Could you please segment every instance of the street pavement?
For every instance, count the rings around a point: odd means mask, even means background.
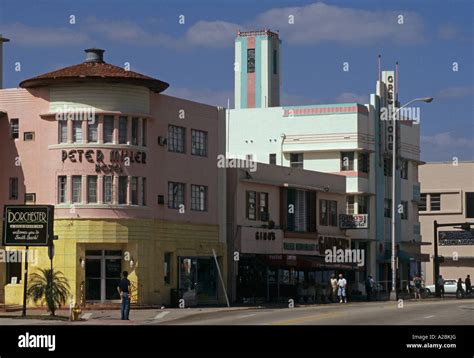
[[[363,302],[343,304],[310,305],[291,308],[263,307],[237,307],[166,309],[139,309],[131,311],[129,321],[121,321],[119,309],[110,310],[84,311],[80,322],[55,321],[39,319],[18,319],[19,312],[0,313],[0,325],[173,325],[474,325],[474,300],[440,299],[429,299],[417,301],[407,299],[401,304],[397,302]],[[28,315],[45,315],[45,311],[35,310],[29,310]],[[61,310],[57,314],[67,316],[69,311]]]

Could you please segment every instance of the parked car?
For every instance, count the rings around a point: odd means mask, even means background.
[[[457,288],[457,280],[453,279],[446,279],[444,285],[445,294],[456,294]],[[427,292],[428,295],[434,295],[435,293],[435,286],[434,284],[432,285],[426,285],[425,288]],[[465,291],[465,285],[466,284],[462,283],[462,286]]]

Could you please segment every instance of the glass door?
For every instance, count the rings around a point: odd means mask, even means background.
[[[103,302],[107,300],[119,300],[117,289],[117,287],[121,278],[122,262],[122,252],[119,250],[86,250],[86,262],[85,266],[86,276],[86,301],[99,301]]]
[[[196,290],[197,286],[197,259],[194,257],[179,257],[179,288],[182,293],[182,297],[185,301],[185,306],[191,306],[197,304],[197,294]]]
[[[86,288],[86,301],[97,301],[101,300],[101,257],[94,258],[90,257],[86,257],[85,270],[86,278],[85,282]]]

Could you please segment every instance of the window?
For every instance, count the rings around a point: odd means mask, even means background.
[[[369,166],[370,168],[369,161],[369,154],[367,153],[359,153],[358,156],[358,171],[366,173],[369,173]]]
[[[65,176],[59,176],[58,179],[58,203],[66,203],[67,201],[67,177]]]
[[[9,178],[9,200],[18,200],[19,195],[18,190],[18,178],[16,177],[13,177]]]
[[[138,127],[139,123],[138,118],[134,117],[133,119],[132,117],[131,135],[132,133],[132,145],[138,145]]]
[[[402,220],[407,220],[408,218],[408,202],[406,201],[401,201],[402,208],[401,217]]]
[[[73,203],[78,203],[82,202],[82,177],[80,176],[72,176],[72,199]]]
[[[35,137],[35,132],[24,132],[24,141],[34,141]]]
[[[384,217],[389,218],[391,218],[391,213],[392,209],[391,207],[392,203],[391,199],[384,199]]]
[[[392,158],[384,158],[384,176],[391,177],[392,175]]]
[[[401,179],[407,179],[408,177],[408,161],[403,159],[400,162],[400,173]]]
[[[10,123],[11,139],[18,139],[19,137],[19,119],[17,118],[12,118]]]
[[[256,192],[254,191],[247,191],[246,194],[246,216],[248,220],[256,220]]]
[[[355,212],[354,207],[355,209],[354,200],[354,196],[352,195],[350,196],[348,196],[346,200],[346,214],[353,215]]]
[[[354,153],[352,152],[341,152],[341,171],[353,171],[354,169]]]
[[[179,127],[170,125],[168,128],[168,149],[170,152],[185,153],[185,128],[183,127]]]
[[[103,179],[103,202],[106,204],[110,204],[112,203],[113,183],[113,176],[104,176]]]
[[[207,211],[207,187],[202,185],[191,185],[191,210],[198,211]]]
[[[138,177],[132,177],[131,180],[131,204],[134,205],[138,205]]]
[[[126,204],[127,202],[127,183],[128,179],[127,176],[121,176],[119,177],[118,190],[118,204]]]
[[[316,232],[316,199],[315,192],[304,190],[295,189],[291,188],[286,191],[287,195],[287,208],[293,208],[293,210],[285,210],[285,214],[287,217],[286,226],[289,231],[302,232]]]
[[[368,204],[369,198],[368,196],[360,195],[357,198],[357,202],[358,206],[357,211],[358,214],[368,214]]]
[[[164,283],[166,284],[170,284],[171,282],[171,271],[172,253],[168,252],[167,252],[165,253],[164,254]]]
[[[87,127],[88,131],[87,136],[88,134],[88,139],[87,139],[89,143],[96,143],[98,140],[98,129],[97,131],[98,125],[98,118],[96,115],[93,122],[88,122]]]
[[[420,202],[418,206],[419,211],[426,211],[427,207],[427,199],[426,201],[427,195],[425,193],[421,193],[420,196]]]
[[[120,117],[119,118],[119,144],[127,144],[127,133],[128,119],[126,116],[122,116]]]
[[[145,207],[146,203],[146,192],[147,194],[146,187],[146,179],[144,176],[142,179],[141,191],[142,203]]]
[[[258,217],[259,221],[269,221],[269,210],[268,199],[269,195],[268,193],[260,192],[259,195]]]
[[[191,132],[192,136],[192,155],[203,156],[203,157],[207,156],[207,132],[202,131],[193,129]]]
[[[87,179],[87,202],[90,203],[97,203],[97,176],[88,176]]]
[[[179,209],[180,205],[184,205],[185,203],[185,183],[169,182],[168,185],[168,207],[172,209]]]
[[[36,194],[34,193],[25,193],[25,204],[35,204],[36,202]]]
[[[76,143],[82,143],[83,139],[82,132],[82,121],[75,120],[74,122],[73,120],[73,142]]]
[[[146,138],[147,136],[147,122],[145,118],[143,118],[142,121],[142,145],[144,146],[148,145],[146,144],[147,142]]]
[[[103,129],[104,143],[112,143],[113,141],[114,121],[114,120],[113,116],[104,116],[103,123]]]
[[[474,218],[474,192],[466,192],[465,195],[466,214],[466,218]]]
[[[255,49],[247,49],[247,73],[254,73],[255,71]]]
[[[320,209],[319,207],[320,216],[319,220],[321,226],[327,226],[328,224],[328,201],[326,200],[320,200],[319,203]]]
[[[433,211],[439,211],[441,210],[440,199],[440,194],[435,194],[431,193],[430,196],[430,210]]]
[[[332,226],[337,226],[337,201],[328,201],[329,205],[329,216],[328,214],[329,221],[329,225]]]
[[[299,168],[303,168],[303,153],[290,153],[290,166],[292,167]]]
[[[269,164],[276,165],[276,154],[269,154]]]
[[[273,74],[277,74],[278,63],[277,60],[278,62],[277,54],[277,50],[273,50],[273,64],[272,62],[273,68]]]
[[[6,266],[6,280],[5,284],[12,284],[16,282],[16,284],[20,284],[22,281],[22,252],[20,251],[13,252],[8,250],[9,257],[14,257],[18,260],[11,260],[7,261]]]
[[[69,123],[65,120],[62,120],[58,122],[58,127],[59,143],[67,143],[68,139],[68,128],[67,123]]]

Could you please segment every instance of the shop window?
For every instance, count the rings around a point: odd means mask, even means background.
[[[401,201],[402,208],[401,217],[402,220],[407,220],[408,218],[408,202],[406,201]]]
[[[466,210],[466,218],[474,218],[474,192],[466,192],[465,196]]]
[[[58,122],[58,129],[59,143],[67,143],[68,139],[68,128],[67,123],[69,123],[65,120],[62,120]]]
[[[191,132],[192,147],[191,154],[193,155],[206,157],[207,155],[207,139],[208,137],[207,132],[203,131],[197,130],[192,129]]]
[[[168,208],[173,209],[179,209],[180,205],[184,205],[185,203],[185,183],[169,182],[168,185]]]
[[[408,179],[408,161],[403,159],[400,162],[400,173],[401,179]]]
[[[392,201],[391,199],[384,199],[384,217],[389,218],[391,218],[391,214],[392,208],[391,209]]]
[[[247,49],[247,73],[254,73],[255,71],[255,49]]]
[[[440,211],[441,209],[441,198],[440,200],[441,194],[435,194],[431,193],[430,196],[430,210],[433,211]]]
[[[358,156],[358,171],[366,173],[369,173],[369,169],[370,165],[369,160],[369,154],[367,153],[359,153]]]
[[[103,139],[104,143],[112,143],[113,141],[114,121],[114,120],[113,116],[109,116],[105,115],[103,119],[103,134],[104,138]]]
[[[304,159],[303,157],[303,153],[290,153],[290,167],[299,168],[303,168],[303,163]]]
[[[138,118],[134,117],[133,119],[132,117],[131,135],[132,133],[132,145],[138,145],[138,132],[139,122]]]
[[[16,177],[13,177],[9,178],[9,200],[18,200],[19,195],[18,190],[18,178]]]
[[[12,118],[10,122],[10,133],[11,139],[18,139],[19,137],[19,119],[17,118]]]
[[[169,285],[170,283],[171,285],[171,269],[172,257],[172,253],[170,252],[166,252],[164,255],[164,283]]]
[[[246,194],[246,218],[249,220],[256,220],[256,192],[254,191],[247,191]]]
[[[119,176],[118,191],[118,204],[126,204],[127,202],[127,182],[128,180],[127,176]]]
[[[258,209],[259,219],[261,221],[269,221],[269,205],[268,201],[269,195],[268,193],[260,192],[259,195],[259,205]]]
[[[93,122],[88,122],[87,126],[88,134],[87,132],[88,138],[88,142],[90,143],[94,143],[98,142],[98,118],[96,115]]]
[[[353,171],[354,169],[354,152],[341,152],[341,157],[340,162],[341,160],[341,167],[340,165],[341,171]]]
[[[169,125],[168,130],[168,150],[171,152],[181,153],[185,153],[185,129],[184,127],[180,127]]]
[[[58,203],[66,203],[67,201],[67,177],[65,176],[59,176],[58,179]]]
[[[72,176],[72,202],[75,203],[81,203],[82,201],[82,177],[80,176]]]
[[[420,196],[420,201],[418,207],[419,211],[426,211],[427,209],[427,194],[425,193],[421,193]]]
[[[276,154],[269,154],[269,164],[276,165]]]
[[[22,251],[7,251],[9,259],[6,265],[6,280],[5,284],[20,284],[22,281]]]
[[[82,143],[83,141],[82,122],[82,121],[75,120],[74,122],[73,120],[73,142],[76,143]]]
[[[104,176],[103,179],[103,200],[104,204],[111,204],[112,202],[112,198],[113,188],[112,183],[113,185],[113,177],[111,176]]]
[[[90,203],[97,203],[97,176],[88,176],[87,179],[87,202]]]
[[[119,144],[127,144],[127,133],[128,119],[126,116],[122,116],[120,117],[119,118]]]
[[[131,177],[131,204],[134,205],[138,205],[138,177]]]
[[[207,211],[207,193],[208,191],[207,186],[201,185],[191,185],[191,210],[198,211]]]

